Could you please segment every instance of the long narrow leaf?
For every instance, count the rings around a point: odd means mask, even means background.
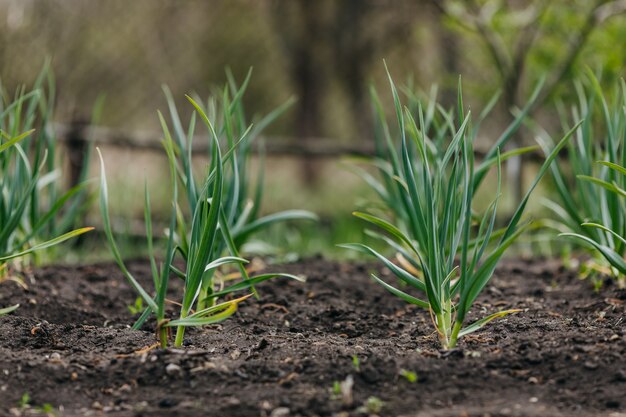
[[[0,308],[0,316],[5,315],[14,311],[18,308],[19,308],[19,304],[17,304],[12,306],[4,308]]]
[[[373,274],[371,274],[371,277],[380,284],[387,290],[394,295],[409,303],[425,309],[429,309],[430,305],[429,303],[414,297],[388,284],[384,281]]]
[[[511,309],[509,310],[501,311],[490,315],[478,320],[466,327],[462,329],[459,333],[459,337],[461,337],[472,333],[480,329],[490,322],[498,318],[504,317],[511,314],[517,313],[523,311],[520,309]]]
[[[158,310],[158,306],[149,294],[143,288],[126,267],[114,238],[110,221],[108,198],[108,192],[105,168],[103,158],[99,149],[97,149],[101,165],[100,176],[100,206],[105,234],[109,243],[109,247],[116,261],[122,272],[134,289],[138,292],[149,307],[155,312]]]

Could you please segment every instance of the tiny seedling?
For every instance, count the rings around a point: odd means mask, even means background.
[[[399,375],[405,379],[410,383],[416,383],[418,379],[417,373],[412,371],[409,371],[405,369],[401,369],[399,373]]]
[[[128,306],[130,313],[134,315],[139,314],[143,312],[145,308],[143,304],[143,300],[141,297],[137,297],[134,303]]]
[[[399,211],[391,206],[388,211],[406,216],[401,227],[382,217],[363,212],[353,214],[387,233],[382,239],[395,251],[399,253],[400,265],[368,246],[361,244],[339,245],[376,257],[404,284],[422,293],[426,297],[416,297],[373,274],[373,279],[393,294],[410,303],[429,311],[443,348],[450,349],[457,345],[458,338],[476,331],[492,320],[519,311],[514,309],[495,312],[466,326],[465,321],[474,302],[489,281],[501,257],[516,239],[528,226],[530,222],[520,223],[525,207],[532,192],[577,127],[571,130],[548,154],[535,179],[505,228],[496,231],[496,217],[501,191],[500,169],[502,158],[498,149],[489,164],[497,169],[497,185],[494,200],[481,218],[473,212],[476,185],[487,175],[489,165],[476,166],[470,112],[465,116],[460,83],[459,88],[456,123],[446,145],[433,146],[433,140],[428,137],[423,109],[418,105],[416,116],[407,108],[403,109],[394,81],[389,77],[398,125],[399,147],[390,138],[388,149],[387,178],[392,180],[381,183],[382,190],[395,193],[406,208]]]
[[[22,412],[27,410],[31,413],[37,415],[45,415],[49,417],[55,417],[58,415],[56,409],[50,403],[45,403],[40,406],[33,406],[31,403],[31,398],[28,393],[24,393],[20,399],[18,403],[18,409]],[[16,415],[21,415],[20,413]]]
[[[18,402],[18,407],[23,409],[24,408],[28,407],[30,404],[30,396],[28,393],[24,393],[20,399],[19,404]]]
[[[353,355],[352,358],[352,364],[354,368],[357,372],[360,372],[360,361],[357,355]]]
[[[12,306],[4,308],[0,308],[0,316],[10,313],[19,308],[19,304],[17,304]]]
[[[358,411],[365,413],[369,415],[374,414],[379,414],[383,408],[385,403],[379,398],[375,396],[370,396],[361,407],[358,408]]]

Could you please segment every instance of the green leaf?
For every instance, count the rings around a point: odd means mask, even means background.
[[[84,227],[86,228],[77,229],[69,232],[57,237],[41,243],[34,245],[28,249],[20,252],[0,257],[0,261],[4,261],[15,258],[24,256],[33,252],[51,247],[59,244],[67,240],[85,233],[90,231],[94,229],[93,227]]]
[[[226,256],[215,260],[211,262],[205,267],[205,271],[209,271],[218,268],[223,265],[235,263],[241,264],[249,262],[245,259],[240,257],[230,256]]]
[[[480,329],[493,320],[512,314],[523,311],[520,309],[511,309],[509,310],[501,311],[490,315],[477,321],[466,327],[461,330],[458,335],[460,337],[470,334]]]
[[[626,191],[617,186],[613,182],[613,184],[598,178],[593,177],[585,175],[577,175],[577,178],[586,181],[593,183],[602,187],[611,192],[626,198]]]
[[[0,316],[5,315],[14,311],[18,308],[19,308],[19,304],[17,304],[12,306],[4,308],[0,308]]]
[[[524,147],[505,152],[500,155],[501,162],[504,162],[509,159],[516,156],[520,156],[537,151],[542,148],[536,144],[532,146]],[[494,157],[483,161],[477,168],[475,172],[477,175],[481,175],[490,169],[498,163],[498,157]]]
[[[591,227],[596,228],[602,230],[611,234],[619,240],[626,245],[626,239],[614,231],[603,225],[597,223],[587,222],[586,223],[582,223],[581,226],[586,227]]]
[[[386,231],[394,237],[399,240],[405,242],[417,255],[418,253],[417,249],[415,246],[407,236],[402,232],[398,228],[387,221],[382,219],[375,216],[370,215],[366,213],[358,212],[353,212],[353,215],[379,227]]]
[[[166,327],[181,326],[187,327],[202,326],[219,323],[225,320],[234,314],[237,310],[238,305],[236,302],[232,302],[221,312],[216,314],[198,317],[189,317],[177,319],[169,322],[165,324]]]
[[[556,158],[558,154],[567,143],[575,131],[579,128],[583,121],[581,120],[572,127],[563,137],[546,158],[532,184],[512,217],[511,221],[510,221],[506,231],[502,238],[503,241],[507,239],[512,234],[513,234],[517,225],[520,220],[527,203],[530,196],[553,162]]]
[[[104,231],[111,251],[120,269],[131,285],[141,296],[149,307],[155,312],[158,310],[158,306],[149,294],[144,289],[134,277],[127,268],[120,253],[114,238],[110,220],[108,197],[108,191],[106,177],[105,167],[102,155],[99,149],[97,149],[100,161],[100,208],[103,220]]]
[[[247,299],[252,295],[251,294],[232,300],[227,301],[201,310],[194,313],[185,318],[182,318],[168,322],[164,325],[167,327],[180,326],[203,326],[220,322],[226,319],[236,312],[239,303]]]
[[[426,290],[424,283],[404,269],[396,265],[379,253],[366,245],[358,244],[340,244],[339,247],[354,250],[363,253],[371,255],[377,258],[395,275],[405,283],[425,292]]]
[[[420,307],[426,309],[430,309],[430,305],[429,303],[414,297],[388,284],[384,281],[373,274],[370,275],[374,280],[380,284],[391,293],[396,296],[409,303]]]
[[[305,220],[318,221],[319,219],[317,215],[309,211],[303,210],[287,210],[280,212],[271,214],[260,218],[242,227],[237,230],[233,230],[233,239],[239,240],[268,226],[274,223],[295,220]]]
[[[186,317],[198,295],[206,265],[215,250],[214,244],[217,238],[220,213],[222,209],[223,187],[223,162],[220,148],[219,139],[216,134],[213,125],[204,111],[191,97],[186,96],[198,112],[211,134],[213,143],[212,150],[212,170],[215,174],[213,182],[208,176],[195,208],[191,227],[192,233],[187,270],[188,271],[185,292],[183,299],[181,311],[181,318]],[[207,193],[210,186],[212,191],[209,201]],[[227,224],[221,224],[222,228],[228,227]]]
[[[597,242],[590,238],[576,233],[563,233],[558,236],[567,236],[582,240],[590,245],[600,252],[601,255],[614,267],[623,274],[626,274],[626,262],[620,255],[610,248]]]
[[[38,222],[33,227],[29,234],[23,238],[18,246],[21,246],[33,238],[40,231],[54,219],[54,217],[63,207],[69,200],[85,189],[86,183],[82,183],[73,187],[64,194],[61,198],[57,199],[47,212],[40,217]]]
[[[36,129],[32,129],[26,132],[25,132],[14,138],[10,138],[7,142],[0,144],[0,153],[4,151],[27,137],[32,134],[35,130]],[[1,132],[4,134],[1,136],[5,136],[4,132]]]
[[[521,226],[503,241],[499,243],[498,247],[491,252],[487,258],[473,275],[472,280],[463,292],[461,292],[457,314],[457,320],[462,322],[473,303],[484,287],[489,281],[493,273],[498,262],[505,252],[510,246],[526,229],[529,225],[529,222]]]
[[[221,210],[220,215],[221,227],[222,235],[227,246],[233,256],[239,257],[239,250],[232,236],[228,227],[228,220],[227,220],[223,210]],[[242,263],[238,263],[237,266],[239,270],[244,281],[249,281],[249,276],[247,271]],[[258,294],[254,286],[250,286],[254,296],[258,298]]]
[[[231,293],[247,289],[252,287],[257,284],[274,278],[281,277],[293,279],[300,282],[304,282],[307,281],[303,277],[290,274],[282,273],[269,273],[251,277],[247,280],[242,281],[238,283],[228,287],[221,291],[215,292],[207,298],[210,299],[221,297]]]
[[[626,168],[623,167],[615,163],[607,161],[597,161],[597,163],[608,167],[624,175],[626,175]]]

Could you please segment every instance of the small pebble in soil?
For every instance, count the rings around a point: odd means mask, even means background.
[[[51,362],[52,361],[60,361],[61,357],[61,355],[57,352],[55,352],[51,354],[49,358]]]
[[[231,406],[236,406],[241,404],[241,400],[236,397],[229,397],[224,400],[224,402],[227,404]]]
[[[286,407],[278,407],[271,412],[270,417],[288,417],[290,414],[290,409]]]
[[[128,384],[124,384],[118,389],[118,393],[127,393],[132,391],[132,389],[130,385]]]
[[[168,375],[177,375],[182,371],[181,367],[175,364],[171,363],[166,366],[165,370]]]

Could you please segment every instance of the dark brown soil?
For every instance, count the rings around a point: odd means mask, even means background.
[[[509,261],[502,265],[472,312],[481,315],[501,309],[520,308],[525,311],[500,321],[462,340],[459,350],[441,353],[427,313],[405,305],[368,279],[369,264],[342,264],[316,259],[270,269],[305,274],[309,278],[305,285],[286,280],[260,285],[260,300],[249,299],[234,317],[221,325],[189,332],[185,348],[137,352],[155,342],[154,332],[130,330],[133,317],[127,308],[136,298],[114,264],[45,268],[34,273],[36,280],[26,291],[13,282],[0,283],[0,307],[19,302],[19,311],[0,319],[0,415],[36,415],[47,403],[61,416],[111,415],[116,416],[352,416],[372,414],[391,416],[626,416],[626,325],[624,321],[626,293],[607,282],[599,294],[553,261]],[[353,380],[352,396],[334,393],[333,386]],[[147,264],[134,262],[131,269],[144,280],[149,279]],[[25,393],[30,395],[30,406],[20,408],[18,404]],[[415,383],[400,374],[406,370],[418,375]]]

